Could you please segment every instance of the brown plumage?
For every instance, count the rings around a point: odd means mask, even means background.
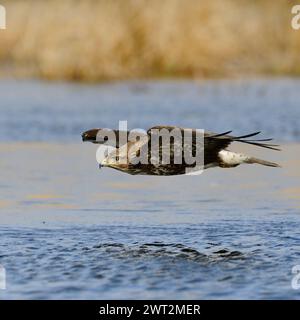
[[[121,132],[117,130],[107,130],[107,137],[113,132],[117,140],[112,142],[105,136],[106,131],[102,132],[102,139],[99,139],[98,134],[102,129],[94,129],[87,131],[82,134],[83,141],[88,141],[99,144],[105,143],[114,146],[115,150],[108,154],[101,165],[109,167],[131,174],[162,175],[172,175],[185,174],[188,169],[193,169],[195,164],[186,163],[183,152],[185,147],[190,147],[192,155],[195,156],[197,149],[197,129],[187,129],[171,126],[156,126],[141,134],[138,141],[126,141],[130,137],[129,132]],[[274,150],[279,150],[278,145],[270,144],[270,139],[249,139],[261,133],[257,132],[241,136],[234,136],[230,135],[231,131],[218,134],[211,132],[205,131],[203,138],[203,145],[201,150],[203,159],[203,169],[218,166],[224,168],[235,167],[242,163],[256,163],[277,168],[279,165],[275,163],[228,151],[227,148],[232,142],[240,142]],[[154,136],[159,132],[164,130],[165,133],[177,132],[183,137],[186,132],[191,133],[191,146],[187,146],[182,139],[182,161],[179,165],[176,161],[176,151],[179,146],[176,140],[171,138],[170,143],[165,149],[162,136]],[[159,139],[159,151],[157,155],[157,163],[153,164],[153,154],[151,153],[152,139]],[[145,164],[135,161],[144,152],[148,161]],[[170,161],[167,163],[162,162],[165,152],[170,152]],[[130,151],[133,147],[134,152]]]

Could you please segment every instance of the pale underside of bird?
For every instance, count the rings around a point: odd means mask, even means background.
[[[164,176],[185,174],[189,171],[215,167],[228,168],[232,168],[242,164],[258,164],[271,167],[280,167],[278,164],[246,155],[241,153],[232,152],[227,149],[232,142],[237,142],[244,143],[260,147],[279,151],[278,145],[268,143],[273,139],[252,139],[261,132],[256,132],[241,136],[236,136],[230,135],[231,131],[219,134],[207,131],[195,129],[188,129],[171,126],[155,126],[146,131],[137,133],[130,138],[132,132],[126,131],[103,129],[92,129],[87,131],[82,134],[83,141],[88,141],[97,144],[104,144],[114,147],[112,151],[108,152],[100,163],[100,167],[109,167],[129,174],[158,175]],[[200,161],[187,161],[186,154],[187,149],[192,156],[192,159],[197,159]],[[157,141],[158,150],[155,150],[153,141]],[[167,135],[169,139],[167,144],[163,137]],[[190,139],[184,140],[187,135]],[[114,139],[110,138],[114,135]]]

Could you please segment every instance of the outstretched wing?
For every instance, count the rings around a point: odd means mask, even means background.
[[[279,150],[278,145],[267,143],[273,139],[249,139],[259,134],[261,132],[256,132],[241,136],[234,136],[230,135],[231,131],[225,132],[219,134],[207,131],[204,131],[204,164],[218,162],[218,152],[225,149],[233,142],[238,142],[245,143],[265,148],[276,150]],[[129,131],[123,131],[107,129],[92,129],[83,133],[82,136],[83,141],[89,141],[97,144],[101,144],[105,143],[114,147],[119,148],[127,143],[130,133]],[[147,131],[147,133],[138,133],[143,137],[148,136],[150,139],[142,139],[140,147],[148,142],[148,150],[151,150],[151,140],[155,134],[163,129],[169,132],[173,131],[175,129],[180,131],[182,138],[186,132],[190,132],[192,137],[192,152],[194,155],[197,145],[197,129],[191,129],[172,126],[154,126]],[[170,152],[171,158],[174,159],[176,151],[176,140],[170,140],[170,146],[164,146],[162,142],[159,145],[159,155],[160,161],[163,157],[163,153]],[[182,151],[185,148],[191,147],[187,145],[182,145]],[[109,139],[112,134],[115,139]]]
[[[233,136],[229,134],[233,131],[224,132],[219,134],[207,131],[204,131],[204,164],[214,163],[219,161],[218,156],[219,151],[225,149],[233,142],[238,142],[245,143],[261,147],[279,151],[278,145],[267,143],[273,139],[246,139],[256,136],[261,132],[256,132],[249,134],[241,136]],[[183,137],[185,131],[192,131],[192,143],[193,151],[195,151],[196,145],[196,134],[197,130],[195,129],[181,128],[173,126],[156,126],[151,128],[147,131],[149,136],[153,131],[156,132],[154,129],[158,130],[166,129],[170,132],[175,129],[179,129]]]

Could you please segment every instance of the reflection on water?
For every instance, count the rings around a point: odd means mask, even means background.
[[[0,290],[0,298],[76,298],[188,298],[192,299],[253,298],[297,298],[299,293],[291,288],[292,267],[300,262],[300,187],[299,183],[300,145],[292,141],[299,139],[299,98],[298,81],[282,80],[278,81],[228,82],[212,82],[197,84],[188,82],[146,83],[147,90],[133,90],[134,84],[118,84],[99,86],[52,84],[29,82],[1,82],[0,155],[1,180],[0,185],[0,262],[7,270],[7,291]],[[80,132],[94,126],[114,127],[119,119],[128,119],[133,127],[145,127],[161,123],[180,124],[192,127],[203,127],[222,131],[234,128],[239,134],[260,129],[284,142],[282,153],[241,145],[231,147],[258,157],[280,163],[284,168],[276,169],[253,165],[241,166],[234,169],[211,169],[198,176],[157,177],[128,175],[106,168],[99,170],[96,161],[96,146],[80,143]],[[11,87],[18,91],[19,95],[12,94]]]

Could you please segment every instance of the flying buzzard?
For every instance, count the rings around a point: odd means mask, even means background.
[[[110,167],[131,174],[158,175],[177,175],[187,173],[188,169],[192,170],[196,167],[196,163],[187,161],[185,155],[186,150],[189,150],[194,160],[198,151],[198,158],[202,160],[202,169],[214,167],[230,168],[235,167],[243,163],[250,164],[255,163],[271,167],[279,167],[278,164],[249,156],[239,153],[228,151],[227,148],[232,142],[239,142],[279,151],[278,145],[268,143],[271,139],[251,139],[261,132],[256,132],[241,136],[234,136],[230,135],[231,131],[218,134],[206,131],[202,131],[202,140],[198,138],[199,129],[188,129],[171,126],[156,126],[151,128],[146,132],[141,132],[136,134],[134,139],[130,139],[130,131],[125,131],[102,129],[92,129],[87,131],[82,134],[83,141],[89,141],[93,143],[110,145],[114,147],[113,151],[109,152],[101,162],[100,167]],[[154,140],[158,142],[157,152],[155,154],[153,144]],[[164,135],[169,134],[169,142],[164,141]],[[181,139],[186,135],[190,136],[190,140],[185,140]],[[179,139],[174,136],[174,131]],[[113,135],[114,139],[110,139]],[[167,154],[166,160],[164,159]]]

